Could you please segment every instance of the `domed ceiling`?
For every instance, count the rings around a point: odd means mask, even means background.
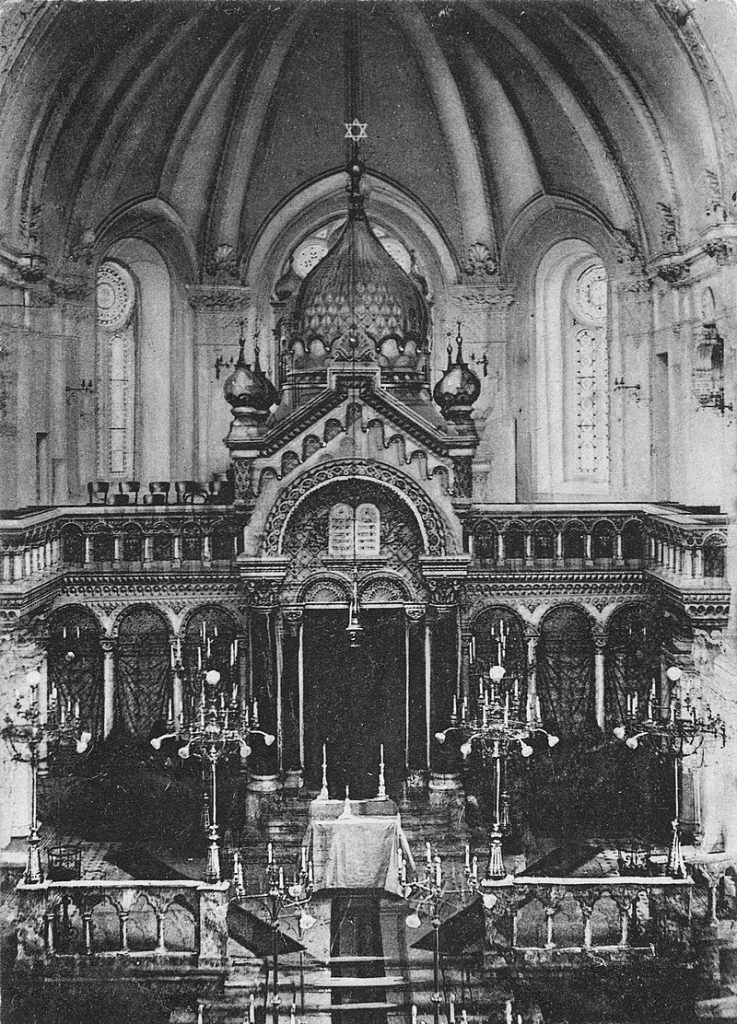
[[[531,0],[471,0],[416,4],[399,2],[361,4],[363,118],[370,126],[364,154],[373,181],[385,181],[431,218],[460,266],[470,245],[482,241],[501,259],[525,210],[536,198],[573,199],[634,239],[647,259],[668,245],[663,206],[677,212],[678,239],[686,241],[704,230],[704,189],[730,190],[735,154],[715,129],[726,112],[725,91],[697,32],[671,0]],[[227,244],[248,258],[269,218],[305,186],[336,176],[345,162],[344,8],[334,3],[293,2],[141,2],[18,4],[6,19],[0,111],[0,193],[4,198],[0,226],[6,246],[21,249],[29,220],[38,221],[39,244],[54,266],[71,251],[85,230],[100,232],[129,205],[156,199],[189,242],[193,276],[216,246]]]

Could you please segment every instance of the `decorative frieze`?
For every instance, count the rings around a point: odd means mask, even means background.
[[[248,310],[251,304],[251,294],[250,289],[239,286],[217,285],[191,285],[187,287],[187,294],[190,305],[197,311],[208,312],[244,312]]]

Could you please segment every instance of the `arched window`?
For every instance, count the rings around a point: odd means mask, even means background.
[[[541,261],[536,280],[536,323],[537,339],[536,380],[537,491],[540,496],[581,495],[603,493],[608,489],[610,464],[609,429],[608,283],[606,270],[598,254],[584,241],[573,239],[556,244]]]
[[[105,481],[133,482],[170,481],[175,467],[187,461],[187,416],[182,412],[190,398],[182,383],[186,378],[186,360],[182,352],[173,348],[173,290],[175,282],[162,255],[150,244],[138,238],[124,238],[112,244],[98,270],[96,295],[97,311],[96,376],[97,382],[96,459],[98,476]]]
[[[98,473],[103,477],[126,479],[134,475],[135,427],[136,416],[137,294],[135,282],[129,271],[117,261],[105,260],[98,270],[96,291],[98,334],[97,359],[97,377],[101,391],[98,407],[97,459]]]

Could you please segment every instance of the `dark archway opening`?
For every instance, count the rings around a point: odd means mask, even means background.
[[[342,798],[348,784],[352,798],[363,799],[377,796],[380,745],[383,743],[387,786],[392,789],[402,779],[405,769],[405,705],[406,699],[404,614],[398,610],[364,610],[360,616],[364,634],[359,648],[351,648],[346,630],[347,612],[342,610],[308,610],[305,614],[304,650],[305,664],[305,766],[307,786],[312,789],[320,788],[323,743],[327,746],[329,791],[332,798]]]

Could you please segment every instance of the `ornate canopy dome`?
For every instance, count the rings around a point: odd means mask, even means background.
[[[350,168],[351,179],[349,216],[341,235],[328,253],[303,279],[295,304],[292,343],[295,370],[318,369],[334,362],[358,361],[364,363],[376,362],[382,367],[399,373],[414,374],[420,370],[429,327],[429,310],[423,294],[413,280],[389,254],[374,233],[365,214],[359,186],[362,168],[356,161]]]

